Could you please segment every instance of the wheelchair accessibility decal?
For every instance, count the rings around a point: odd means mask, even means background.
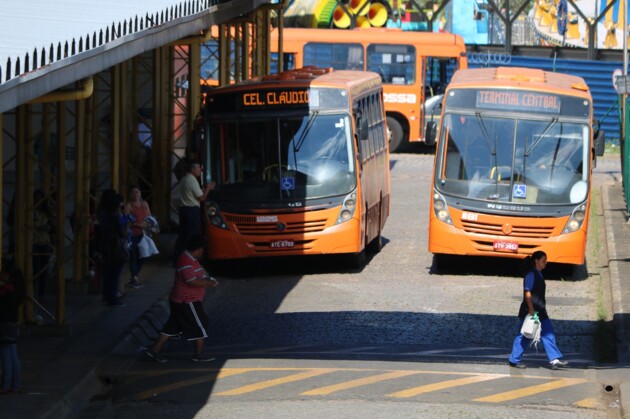
[[[293,177],[282,177],[281,180],[282,190],[287,191],[294,190],[295,188],[295,178]]]
[[[514,184],[513,189],[513,197],[516,198],[526,198],[527,190],[527,186],[523,184]]]

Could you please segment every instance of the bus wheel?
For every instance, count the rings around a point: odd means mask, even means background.
[[[402,145],[404,138],[404,133],[401,125],[395,118],[391,117],[387,117],[387,122],[389,138],[389,146],[390,152],[396,152]]]
[[[383,246],[382,239],[380,232],[379,233],[368,245],[366,249],[369,252],[374,254],[378,253],[382,250]]]
[[[448,258],[449,259],[448,255],[442,254],[434,254],[433,259],[433,263],[431,269],[431,273],[438,273],[438,274],[446,270],[448,266],[449,262]]]
[[[580,281],[588,279],[589,275],[587,266],[586,261],[582,264],[578,265],[567,265],[567,279],[573,281]]]
[[[356,254],[349,254],[348,257],[348,264],[351,269],[361,269],[364,267],[367,262],[367,258],[365,250],[362,251]]]

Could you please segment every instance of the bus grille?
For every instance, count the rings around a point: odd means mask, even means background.
[[[505,237],[537,238],[543,239],[551,237],[554,230],[554,226],[512,226],[512,233]],[[481,222],[462,221],[463,228],[467,233],[497,235],[505,236],[502,230],[502,224],[480,223]]]
[[[238,232],[243,235],[274,235],[301,234],[321,232],[325,229],[327,220],[325,219],[312,220],[308,221],[303,220],[290,222],[287,221],[279,222],[262,223],[256,222],[256,216],[238,216],[226,215],[226,221],[233,223]],[[282,230],[278,230],[278,223],[283,223],[286,227]]]

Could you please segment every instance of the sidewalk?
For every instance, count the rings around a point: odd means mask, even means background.
[[[599,374],[602,384],[619,385],[622,418],[630,417],[630,373],[627,369],[630,365],[630,225],[623,194],[623,189],[620,182],[616,182],[614,185],[602,186],[602,204],[604,215],[607,251],[608,269],[610,280],[612,300],[613,318],[617,340],[617,347],[618,361],[615,369],[603,371]]]
[[[28,329],[18,343],[18,351],[22,365],[22,381],[23,395],[0,395],[0,415],[3,419],[44,418],[70,418],[88,404],[91,398],[100,393],[133,362],[139,349],[152,343],[157,336],[168,316],[168,293],[172,287],[174,271],[171,267],[170,252],[165,250],[160,255],[145,262],[141,275],[144,287],[140,289],[125,288],[124,307],[109,307],[101,300],[101,294],[77,295],[68,295],[66,309],[67,336],[44,336],[40,333],[30,336]],[[160,249],[168,249],[173,236],[160,235]],[[121,278],[126,279],[126,269]]]

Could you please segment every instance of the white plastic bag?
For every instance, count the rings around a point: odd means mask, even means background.
[[[147,258],[154,255],[159,254],[159,252],[154,242],[151,237],[146,234],[144,234],[142,239],[138,242],[138,246],[137,244],[139,254],[139,258],[144,259],[142,258]]]
[[[541,326],[540,321],[538,317],[538,312],[533,315],[527,314],[521,328],[521,333],[525,338],[533,340],[532,341],[531,345],[536,346],[540,342]]]

